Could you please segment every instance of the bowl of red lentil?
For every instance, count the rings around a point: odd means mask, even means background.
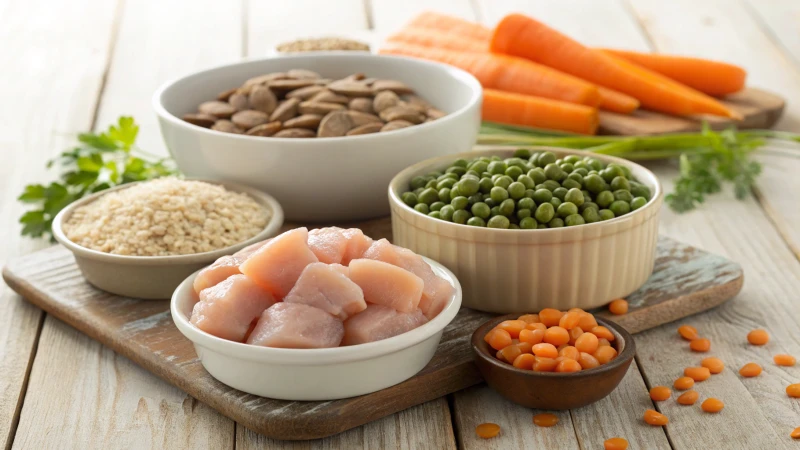
[[[54,238],[72,252],[83,275],[90,284],[104,291],[127,297],[146,299],[168,299],[179,284],[190,274],[211,263],[221,256],[231,254],[247,246],[274,236],[283,224],[283,209],[272,196],[247,186],[234,183],[192,179],[165,178],[122,185],[81,199],[64,208],[53,220]]]

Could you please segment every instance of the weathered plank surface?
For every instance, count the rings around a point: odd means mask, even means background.
[[[25,184],[47,180],[44,162],[59,152],[72,139],[69,135],[90,128],[112,37],[116,2],[102,1],[49,2],[36,0],[27,2],[0,1],[0,40],[6,44],[0,47],[0,60],[3,66],[0,85],[0,154],[4,155],[0,168],[0,235],[4,236],[0,249],[0,266],[12,257],[44,247],[47,243],[28,240],[19,236],[21,228],[18,221],[25,208],[16,201]],[[13,442],[20,410],[23,404],[30,367],[34,357],[43,315],[40,310],[22,299],[0,282],[0,448],[9,448]]]

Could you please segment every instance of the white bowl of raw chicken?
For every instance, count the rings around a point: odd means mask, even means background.
[[[193,285],[197,272],[189,277],[176,289],[171,301],[171,313],[176,326],[194,345],[197,354],[206,370],[216,379],[227,385],[251,394],[277,399],[299,401],[319,401],[340,399],[371,393],[400,383],[412,377],[426,366],[436,351],[444,329],[455,317],[461,305],[462,293],[460,285],[453,273],[437,262],[424,258],[437,275],[453,285],[455,291],[442,311],[426,323],[410,331],[390,338],[358,345],[316,349],[294,349],[265,347],[236,342],[220,338],[201,330],[190,322],[193,307],[198,300]]]

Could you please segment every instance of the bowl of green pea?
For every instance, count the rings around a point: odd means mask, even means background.
[[[643,285],[652,272],[658,233],[659,212],[663,201],[663,190],[654,174],[642,166],[619,158],[582,151],[552,148],[490,149],[433,158],[411,166],[395,176],[389,187],[394,243],[441,262],[464,281],[464,306],[494,313],[505,313],[546,308],[593,308],[628,295]]]

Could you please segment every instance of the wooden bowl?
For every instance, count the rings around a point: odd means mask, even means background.
[[[609,363],[593,369],[570,373],[536,372],[517,368],[496,358],[495,353],[484,340],[485,334],[502,321],[517,318],[521,314],[510,314],[492,319],[481,325],[472,335],[472,348],[475,362],[486,383],[494,390],[512,402],[531,408],[554,410],[562,410],[576,408],[588,405],[605,397],[615,389],[624,377],[635,355],[635,345],[632,336],[624,328],[608,320],[596,317],[598,324],[607,327],[615,336],[612,346],[617,350],[618,356]]]

